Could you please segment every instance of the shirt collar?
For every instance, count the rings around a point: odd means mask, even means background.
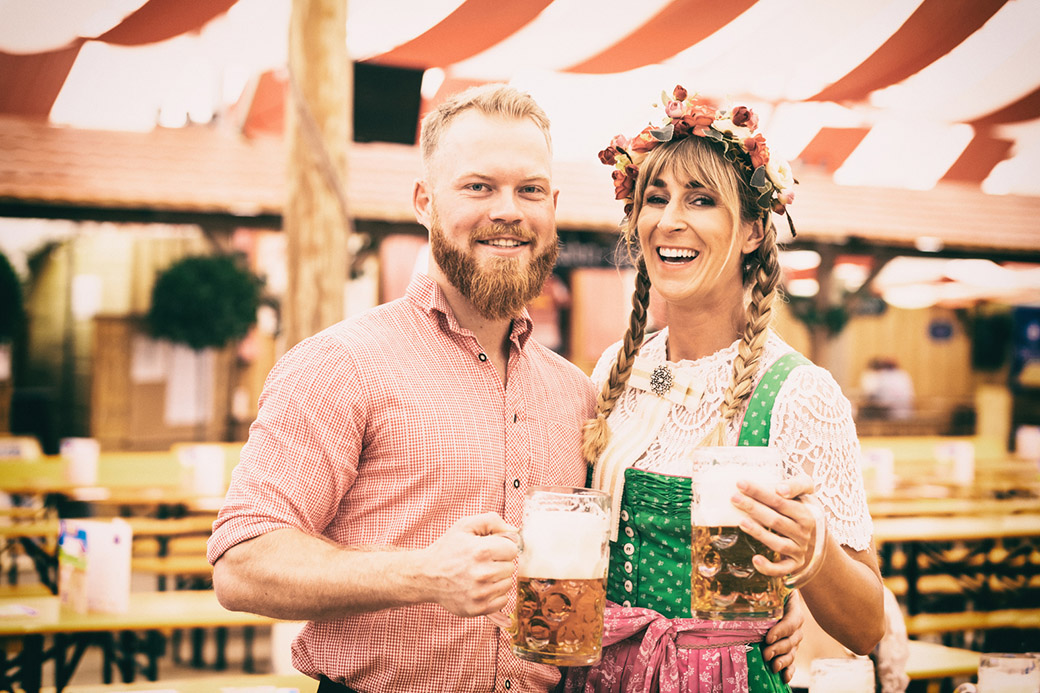
[[[432,315],[437,312],[445,317],[448,329],[454,332],[471,334],[469,330],[465,330],[458,323],[444,293],[438,284],[432,278],[425,274],[417,273],[413,277],[407,289],[406,296],[417,307]],[[516,344],[518,348],[523,349],[531,335],[533,330],[533,323],[525,306],[520,315],[512,320],[510,335],[510,340]]]

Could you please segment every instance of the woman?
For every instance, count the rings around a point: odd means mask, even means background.
[[[698,446],[768,445],[778,449],[787,467],[801,475],[775,488],[745,482],[732,502],[747,514],[744,530],[781,556],[776,563],[756,555],[754,568],[769,576],[812,575],[799,589],[812,615],[825,631],[855,653],[868,654],[884,633],[882,585],[872,544],[872,528],[857,460],[858,445],[850,407],[831,376],[802,357],[768,328],[780,277],[773,213],[783,213],[793,200],[791,171],[769,153],[753,112],[743,106],[725,112],[677,87],[665,106],[665,125],[647,128],[631,141],[619,136],[599,157],[613,167],[616,197],[627,201],[623,236],[638,272],[630,325],[622,342],[605,351],[592,377],[600,388],[596,418],[587,423],[584,444],[594,486],[613,493],[616,539],[612,541],[608,599],[620,605],[608,610],[606,644],[631,632],[627,638],[605,648],[600,666],[569,674],[570,689],[711,690],[735,690],[786,691],[788,686],[762,662],[761,642],[747,649],[743,644],[761,639],[768,624],[737,637],[719,638],[720,623],[690,620],[689,450]],[[651,286],[663,300],[668,327],[644,340]],[[685,645],[666,633],[688,632],[700,645]],[[811,504],[821,504],[827,523],[818,527]],[[819,554],[812,550],[819,532],[826,532]],[[772,388],[755,389],[768,371]]]

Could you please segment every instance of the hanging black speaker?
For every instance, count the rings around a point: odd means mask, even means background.
[[[353,138],[355,142],[388,142],[415,145],[418,131],[423,70],[387,66],[365,63],[354,63],[354,99]]]

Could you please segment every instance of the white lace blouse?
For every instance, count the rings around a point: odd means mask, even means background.
[[[813,478],[816,495],[828,517],[828,527],[838,542],[855,550],[865,550],[871,545],[873,531],[859,461],[859,446],[850,404],[828,371],[814,365],[806,365],[793,369],[778,393],[772,415],[769,445],[779,449],[789,469],[802,470]],[[684,475],[684,453],[701,442],[717,424],[725,391],[732,377],[732,364],[737,351],[738,341],[704,358],[668,364],[678,372],[690,368],[693,381],[704,387],[702,397],[689,399],[685,405],[673,404],[664,425],[649,447],[632,465],[641,470]],[[648,391],[627,387],[618,400],[608,420],[613,431],[632,414],[641,397],[657,397]],[[760,368],[754,382],[780,357],[794,350],[772,331],[768,336]],[[639,354],[658,364],[666,361],[667,328],[647,338]],[[595,367],[592,378],[598,389],[605,382],[620,345],[620,341],[606,350]],[[746,405],[728,424],[726,445],[736,445]]]

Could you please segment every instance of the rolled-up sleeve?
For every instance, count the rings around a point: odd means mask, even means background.
[[[289,527],[320,536],[336,514],[357,475],[358,461],[364,438],[367,415],[362,377],[342,342],[324,332],[301,343],[284,355],[269,375],[259,402],[259,411],[232,477],[226,499],[217,517],[207,549],[208,560],[213,564],[232,546],[270,531]]]

